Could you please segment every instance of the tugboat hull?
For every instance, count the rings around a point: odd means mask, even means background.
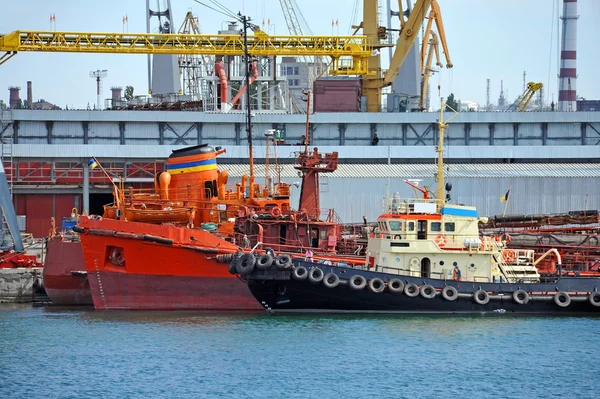
[[[294,279],[293,271],[276,271],[256,272],[248,278],[249,289],[258,301],[269,311],[275,313],[488,313],[566,314],[587,313],[600,313],[600,279],[583,277],[554,278],[545,282],[528,284],[494,283],[476,283],[405,276],[332,266],[318,265],[326,279],[330,272],[338,276],[339,282],[336,287],[327,286],[323,281],[315,282],[310,281],[310,276],[303,280]],[[382,292],[376,292],[366,283],[362,289],[351,288],[350,278],[356,275],[362,276],[368,283],[380,278],[384,285],[378,288]],[[390,292],[389,284],[392,279],[399,279],[404,287],[401,292]],[[310,265],[303,262],[297,262],[296,267],[303,266],[310,270]],[[454,298],[446,297],[454,291]],[[444,296],[444,287],[453,287],[447,288]],[[518,292],[516,300],[514,292]],[[412,290],[407,292],[409,285]]]

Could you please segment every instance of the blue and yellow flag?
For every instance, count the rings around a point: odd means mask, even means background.
[[[501,198],[500,201],[503,202],[507,201],[509,197],[510,192],[510,188]]]
[[[99,165],[94,157],[88,161],[88,166],[90,170],[92,170]]]

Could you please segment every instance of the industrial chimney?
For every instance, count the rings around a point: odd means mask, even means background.
[[[14,87],[9,87],[9,106],[11,109],[15,109],[20,100],[20,96],[19,91],[20,91],[20,87],[16,87],[12,86]]]
[[[33,101],[32,96],[32,83],[31,81],[27,81],[27,107],[28,109],[32,109],[33,108],[32,105]]]
[[[577,24],[578,15],[577,14],[577,0],[563,0],[562,30],[559,81],[559,92],[558,111],[577,111],[576,81],[577,77],[576,64],[576,54]]]
[[[111,96],[113,104],[121,100],[122,94],[122,87],[111,87],[112,96]]]

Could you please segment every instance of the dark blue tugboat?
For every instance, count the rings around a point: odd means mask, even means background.
[[[444,183],[443,147],[444,131],[448,121],[443,122],[443,103],[439,123],[437,186],[435,199],[430,199],[428,191],[408,182],[423,194],[423,198],[401,199],[397,196],[387,201],[387,211],[378,218],[377,227],[369,239],[365,265],[315,263],[302,259],[291,259],[287,254],[274,258],[269,253],[256,258],[253,254],[245,254],[234,258],[230,270],[244,279],[255,298],[270,312],[409,313],[525,313],[600,314],[600,276],[565,275],[560,268],[561,258],[558,251],[551,249],[537,257],[532,249],[507,249],[508,236],[496,237],[480,237],[478,224],[487,220],[478,216],[475,207],[448,204],[450,186]],[[536,266],[541,261],[551,259],[558,263],[558,272],[553,275],[540,275]]]

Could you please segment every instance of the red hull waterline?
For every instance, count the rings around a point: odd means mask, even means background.
[[[88,280],[85,274],[85,265],[81,243],[77,241],[63,241],[59,236],[48,240],[47,249],[43,271],[43,277],[44,285],[47,295],[54,304],[67,306],[78,305],[85,305],[89,306],[93,305],[92,297]]]
[[[178,276],[127,274],[111,272],[90,272],[89,277],[96,310],[238,310],[242,311],[263,309],[251,295],[246,285],[237,279],[222,277],[182,277]]]
[[[246,284],[228,273],[228,264],[217,263],[214,253],[202,252],[206,250],[222,253],[234,253],[238,247],[205,231],[164,225],[155,225],[106,219],[89,219],[82,216],[79,226],[86,230],[80,234],[84,255],[84,259],[95,310],[188,310],[255,311],[264,310],[251,294]],[[169,239],[170,244],[147,240],[151,237]],[[120,260],[115,262],[114,249],[120,252]]]

